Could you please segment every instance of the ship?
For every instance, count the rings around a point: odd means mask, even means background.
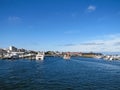
[[[36,56],[36,60],[44,60],[44,52],[40,53],[42,52],[38,52],[38,54]]]

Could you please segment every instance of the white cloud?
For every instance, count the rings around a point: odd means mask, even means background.
[[[72,44],[68,44],[60,45],[61,46],[75,46],[77,44],[74,44],[70,43]]]
[[[120,52],[120,34],[115,34],[113,35],[100,36],[106,38],[104,40],[100,39],[102,40],[92,40],[84,42],[80,44],[78,44],[71,46],[73,45],[69,46],[65,46],[64,49],[68,51],[75,51],[90,52],[90,51],[97,52]]]
[[[89,5],[87,9],[88,12],[92,12],[96,10],[96,6],[90,5]]]
[[[87,43],[81,43],[81,45],[103,45],[105,43],[99,43],[101,42],[97,43],[93,42],[89,42]]]

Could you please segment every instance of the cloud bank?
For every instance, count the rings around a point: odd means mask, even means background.
[[[120,34],[116,34],[112,35],[101,36],[101,38],[104,37],[104,39],[95,40],[91,40],[76,44],[72,45],[74,44],[64,46],[64,50],[71,51],[75,51],[90,52],[90,51],[97,52],[120,52]]]

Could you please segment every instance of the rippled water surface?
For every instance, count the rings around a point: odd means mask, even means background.
[[[120,61],[111,61],[99,60],[90,58],[72,57],[70,60],[66,61],[59,57],[45,57],[45,60],[43,61],[27,60],[0,60],[0,90],[120,90]]]

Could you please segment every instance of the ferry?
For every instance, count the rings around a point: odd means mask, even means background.
[[[40,53],[39,51],[38,54],[36,56],[36,60],[44,60],[44,52]]]

